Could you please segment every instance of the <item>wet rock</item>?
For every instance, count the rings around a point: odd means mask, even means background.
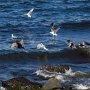
[[[61,90],[61,88],[62,88],[60,83],[59,80],[58,80],[55,78],[50,78],[43,86],[41,90]]]
[[[40,89],[42,85],[38,84],[40,83],[35,83],[23,77],[17,77],[19,78],[15,78],[5,81],[2,82],[2,86],[6,88],[8,90],[40,90]]]
[[[90,47],[85,48],[81,48],[79,47],[77,48],[80,53],[85,56],[85,55],[90,57]]]
[[[60,65],[54,66],[46,65],[42,67],[41,70],[46,70],[52,72],[59,72],[57,73],[61,72],[59,73],[65,73],[66,70],[69,70],[70,67],[67,65]]]
[[[62,86],[62,89],[60,90],[73,90],[71,85],[66,85],[65,82]]]

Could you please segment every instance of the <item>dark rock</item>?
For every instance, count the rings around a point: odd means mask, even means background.
[[[63,84],[62,85],[62,90],[73,90],[71,85],[66,85],[65,83]]]
[[[85,55],[90,56],[90,48],[89,47],[85,48],[82,48],[78,47],[78,49],[77,47],[78,51],[80,51],[82,55]]]
[[[15,78],[5,81],[2,82],[2,86],[6,88],[8,90],[40,90],[40,89],[42,85],[38,84],[40,83],[35,83],[23,77],[17,77],[19,78]]]
[[[58,80],[55,78],[50,78],[46,83],[46,85],[45,83],[41,90],[61,90],[61,88],[62,88],[60,83],[59,80]]]
[[[50,72],[59,72],[57,73],[61,72],[59,73],[65,73],[65,70],[69,70],[69,66],[67,65],[60,65],[54,66],[46,65],[42,67],[41,70],[46,70]]]

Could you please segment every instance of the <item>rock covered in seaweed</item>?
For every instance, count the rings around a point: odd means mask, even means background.
[[[70,69],[71,68],[67,65],[60,65],[54,66],[46,65],[42,67],[41,70],[46,70],[52,72],[65,73],[65,71]]]
[[[23,77],[17,77],[19,78],[15,78],[5,81],[2,82],[2,86],[6,88],[8,90],[40,90],[40,89],[42,85],[38,83],[33,82]]]

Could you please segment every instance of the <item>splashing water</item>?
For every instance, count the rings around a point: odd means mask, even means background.
[[[73,85],[75,89],[85,90],[90,89],[90,86],[88,86],[81,84],[75,84]]]
[[[71,66],[69,70],[65,70],[65,75],[67,75],[74,76],[75,74],[75,72],[72,72]]]

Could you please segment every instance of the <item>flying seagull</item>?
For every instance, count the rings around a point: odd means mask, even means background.
[[[52,22],[50,26],[51,32],[49,33],[53,35],[53,37],[57,36],[57,33],[60,28],[60,26],[58,26],[53,23]]]
[[[45,45],[41,43],[37,45],[37,49],[43,49],[47,51],[49,50],[45,47]]]
[[[31,16],[34,9],[33,7],[28,13],[24,14],[25,15],[31,18],[33,16]]]

